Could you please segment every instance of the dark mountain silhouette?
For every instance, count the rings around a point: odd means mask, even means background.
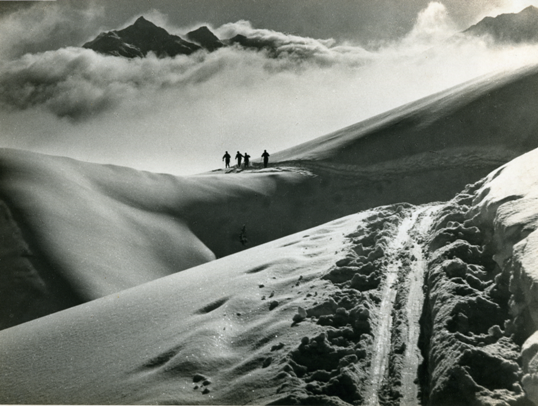
[[[240,34],[228,39],[220,39],[206,26],[202,26],[186,34],[188,41],[176,35],[171,34],[142,17],[139,17],[134,24],[124,29],[111,31],[99,34],[95,39],[83,45],[84,48],[92,49],[97,52],[110,55],[132,58],[146,56],[149,52],[153,52],[160,57],[183,55],[189,55],[201,49],[211,52],[226,46],[238,46],[257,51],[265,50],[269,56],[276,57],[279,53],[279,44],[272,39],[264,38],[253,38]],[[538,42],[538,8],[530,6],[518,13],[504,14],[494,17],[487,17],[462,32],[474,36],[489,36],[499,43],[515,43]]]
[[[276,52],[277,48],[277,44],[273,41],[269,39],[251,38],[245,36],[241,34],[239,34],[226,41],[229,45],[239,45],[245,48],[249,48],[257,50],[261,50],[264,49],[269,51]]]
[[[202,48],[200,46],[185,40],[175,35],[170,34],[164,29],[157,26],[143,17],[139,17],[134,24],[122,30],[103,33],[93,40],[83,45],[84,48],[92,49],[97,52],[110,55],[122,56],[130,58],[146,56],[149,52],[153,52],[159,57],[182,55],[189,55]]]
[[[134,24],[124,29],[101,33],[93,40],[84,44],[83,47],[104,54],[130,58],[145,57],[149,52],[153,52],[159,57],[182,55],[189,55],[196,51],[203,49],[212,52],[222,47],[238,45],[244,48],[258,51],[265,50],[272,56],[277,56],[277,44],[272,40],[268,39],[252,38],[239,34],[230,39],[221,40],[206,26],[202,26],[186,34],[187,41],[176,35],[172,35],[162,28],[157,26],[143,17],[139,17]]]
[[[207,26],[203,26],[186,34],[186,37],[191,41],[210,51],[214,51],[224,46],[224,44],[220,41],[218,37],[213,34]]]
[[[469,34],[476,36],[484,36],[489,35],[496,41],[502,43],[515,43],[538,42],[538,7],[530,6],[518,13],[501,14],[495,17],[487,17],[463,32]]]

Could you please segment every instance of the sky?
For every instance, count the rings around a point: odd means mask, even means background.
[[[58,0],[45,5],[50,7],[56,6],[81,10],[92,10],[97,15],[90,27],[77,27],[78,34],[69,39],[64,39],[64,44],[75,45],[81,36],[95,34],[91,29],[116,29],[137,16],[156,10],[165,16],[170,24],[182,27],[208,22],[216,26],[240,20],[249,20],[255,27],[265,28],[290,34],[315,38],[334,38],[338,40],[350,40],[356,43],[367,44],[371,41],[389,40],[404,36],[414,26],[418,13],[427,7],[429,0],[233,0]],[[475,23],[486,16],[509,12],[517,12],[529,5],[538,6],[538,0],[443,0],[443,4],[459,28],[463,29]],[[0,12],[4,9],[10,10],[20,7],[27,7],[36,2],[0,1]]]
[[[176,0],[60,0],[47,2],[0,2],[0,146],[71,157],[92,162],[117,164],[151,171],[187,175],[219,168],[224,150],[247,152],[255,159],[265,150],[275,152],[339,129],[401,105],[491,72],[512,69],[528,63],[538,63],[536,49],[528,45],[503,47],[481,39],[464,38],[457,34],[484,17],[507,12],[518,12],[529,5],[538,6],[538,1],[474,0],[422,1],[418,0]],[[206,25],[221,38],[229,38],[239,33],[260,38],[269,38],[279,44],[279,58],[272,58],[265,53],[228,48],[215,52],[159,59],[154,56],[133,60],[101,55],[79,47],[101,32],[126,27],[141,15],[179,36],[201,25]]]

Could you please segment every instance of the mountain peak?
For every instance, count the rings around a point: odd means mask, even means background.
[[[213,51],[224,46],[217,36],[215,36],[207,26],[202,26],[186,34],[186,37],[190,40],[200,45],[210,51]]]
[[[532,5],[529,5],[529,6],[522,10],[521,13],[525,12],[528,13],[526,12],[531,12],[538,13],[538,8]]]
[[[144,16],[140,16],[135,22],[135,24],[144,22],[148,22],[150,21],[146,20]]]
[[[159,57],[182,55],[188,55],[200,49],[200,46],[184,40],[178,36],[170,34],[163,28],[159,27],[142,16],[131,25],[123,29],[100,34],[96,39],[83,45],[83,47],[105,54],[132,58],[137,57],[143,57],[152,52]]]
[[[533,43],[538,42],[538,8],[533,6],[529,6],[518,13],[513,13],[501,14],[495,17],[486,17],[475,25],[464,31],[464,33],[476,36],[489,36],[497,42],[504,43]]]
[[[148,20],[143,16],[141,16],[134,22],[133,26],[140,28],[144,28],[144,27],[148,28],[152,28],[156,27],[158,28],[155,24]]]
[[[177,35],[171,34],[165,29],[148,20],[143,15],[136,19],[134,23],[122,29],[101,33],[94,39],[84,44],[83,47],[107,55],[121,56],[129,58],[144,57],[150,52],[160,57],[173,57],[177,55],[189,55],[201,49],[211,52],[230,45],[238,45],[244,48],[256,50],[267,50],[271,56],[277,56],[275,40],[252,38],[239,34],[230,39],[221,40],[206,26],[201,26],[189,32],[185,35],[188,41]]]
[[[151,29],[156,30],[154,29],[166,31],[164,29],[158,26],[152,22],[148,20],[143,16],[140,16],[131,26],[126,28],[127,29],[134,27],[138,29]]]

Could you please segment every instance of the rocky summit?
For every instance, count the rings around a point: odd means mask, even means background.
[[[149,52],[153,52],[159,57],[172,57],[178,55],[189,55],[202,48],[200,46],[185,40],[178,36],[170,34],[164,29],[157,26],[143,17],[139,17],[134,24],[124,29],[116,31],[111,31],[99,34],[94,40],[82,45],[87,48],[103,54],[133,58],[146,56]]]
[[[202,26],[190,32],[186,35],[188,39],[198,44],[209,51],[214,51],[224,46],[224,45],[219,39],[219,38],[212,33],[207,26]]]
[[[176,35],[171,34],[163,28],[158,26],[141,16],[131,25],[121,30],[117,30],[101,33],[95,39],[84,44],[83,47],[103,54],[130,58],[145,57],[151,52],[160,57],[173,57],[177,55],[189,55],[199,50],[204,50],[211,52],[227,46],[236,46],[256,51],[267,50],[270,56],[277,56],[276,43],[271,40],[256,38],[252,38],[239,34],[229,39],[221,40],[206,26],[202,26],[185,34],[188,41]]]

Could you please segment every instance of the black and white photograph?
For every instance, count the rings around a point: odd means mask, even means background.
[[[165,404],[170,405],[481,406],[538,406],[538,0],[0,0],[0,404],[41,405]]]

